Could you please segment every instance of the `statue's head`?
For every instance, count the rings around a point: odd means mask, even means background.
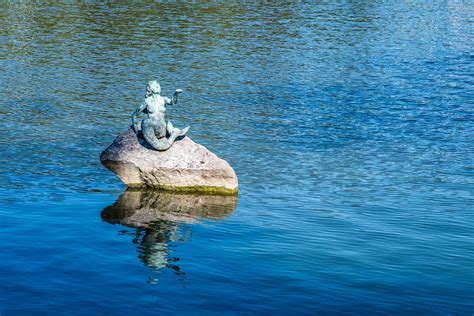
[[[160,94],[161,92],[161,87],[158,81],[154,80],[153,81],[149,81],[147,87],[146,91],[146,95],[149,96],[153,94]]]

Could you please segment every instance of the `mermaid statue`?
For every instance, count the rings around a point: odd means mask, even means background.
[[[181,130],[174,127],[169,120],[166,124],[165,117],[166,105],[173,105],[177,104],[179,95],[182,91],[181,89],[177,89],[174,93],[172,99],[160,96],[161,90],[160,84],[156,81],[149,81],[147,86],[145,98],[144,102],[132,113],[132,122],[134,131],[138,135],[139,130],[138,127],[137,116],[142,113],[147,114],[148,117],[142,120],[141,125],[142,134],[147,143],[157,150],[162,151],[169,149],[177,138],[186,134],[189,129],[189,126]]]

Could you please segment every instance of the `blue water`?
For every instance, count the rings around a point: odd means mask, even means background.
[[[0,2],[0,315],[59,314],[78,315],[247,314],[386,314],[471,315],[474,311],[474,4],[469,1],[409,4],[372,1],[363,2],[270,4],[62,4]],[[239,178],[239,200],[201,201],[199,197],[168,196],[146,192],[125,192],[125,186],[99,162],[99,155],[129,123],[130,115],[142,100],[147,80],[159,79],[167,97],[178,87],[184,90],[179,104],[167,112],[175,126],[191,125],[189,136],[231,163]]]

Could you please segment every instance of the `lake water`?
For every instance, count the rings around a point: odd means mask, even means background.
[[[40,4],[12,2],[0,3],[0,312],[1,316],[30,314],[111,315],[259,313],[266,314],[384,314],[471,315],[474,311],[474,4],[470,1],[406,4],[363,1],[315,4],[107,4]],[[166,112],[176,127],[191,125],[189,136],[231,163],[240,179],[239,199],[186,196],[148,192],[124,192],[127,187],[99,163],[99,155],[130,123],[130,114],[142,101],[147,80],[159,79],[166,97],[179,87],[184,90],[178,105]]]

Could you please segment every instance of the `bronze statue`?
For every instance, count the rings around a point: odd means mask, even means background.
[[[166,124],[165,117],[166,105],[173,105],[177,104],[179,95],[182,91],[181,89],[177,89],[173,95],[172,99],[160,96],[161,90],[160,84],[156,81],[149,81],[147,86],[145,98],[144,102],[132,113],[132,122],[134,131],[138,135],[139,129],[138,127],[137,116],[143,113],[148,115],[148,117],[142,120],[141,125],[142,134],[147,143],[157,150],[164,151],[170,148],[177,137],[184,136],[189,129],[189,126],[181,130],[174,127],[170,121]]]

